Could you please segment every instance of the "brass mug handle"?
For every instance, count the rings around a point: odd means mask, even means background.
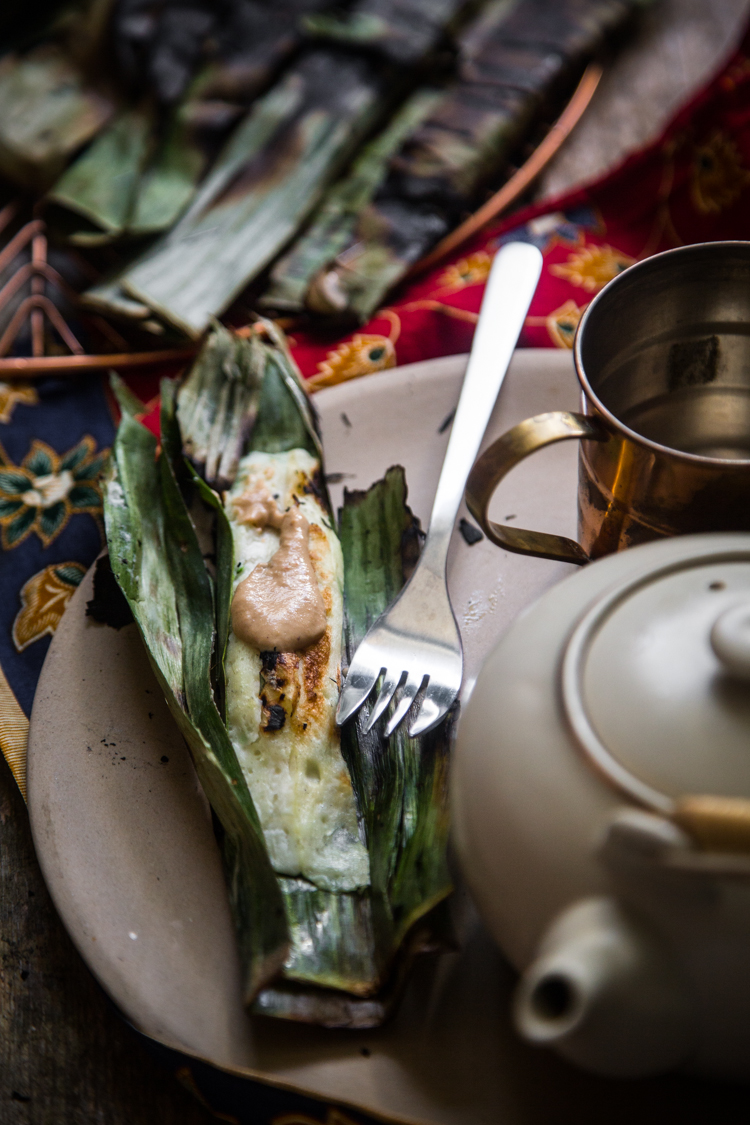
[[[568,538],[550,533],[543,533],[495,523],[488,518],[488,508],[496,487],[512,468],[530,454],[550,444],[569,439],[607,440],[609,434],[594,418],[576,413],[558,411],[541,414],[525,420],[511,428],[482,453],[475,463],[468,478],[465,495],[468,509],[488,539],[497,545],[512,552],[583,565],[589,561],[589,556],[580,544]]]

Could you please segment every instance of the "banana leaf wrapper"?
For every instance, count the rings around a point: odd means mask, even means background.
[[[270,865],[254,805],[215,703],[210,677],[214,640],[214,605],[212,584],[168,454],[175,449],[174,401],[165,380],[162,447],[157,457],[157,440],[127,412],[128,400],[122,397],[123,416],[115,442],[105,494],[104,511],[111,567],[142,635],[149,658],[175,720],[188,745],[202,786],[221,825],[222,853],[243,970],[245,1000],[249,1003],[263,985],[275,976],[288,954],[288,934],[278,882]]]
[[[385,740],[384,722],[365,734],[366,715],[342,731],[342,746],[366,834],[371,870],[371,887],[359,892],[332,893],[320,890],[303,878],[278,876],[292,945],[280,981],[261,991],[255,1009],[266,1014],[338,1026],[373,1026],[383,1020],[394,1002],[408,963],[432,931],[431,912],[452,890],[446,863],[447,831],[447,771],[452,719],[421,739],[411,740],[402,730]],[[407,506],[403,470],[393,469],[366,493],[348,493],[340,518],[345,571],[346,649],[350,656],[371,621],[397,594],[418,553],[419,528]],[[247,369],[254,367],[262,379],[255,423],[245,448],[275,453],[302,447],[320,459],[321,453],[314,415],[279,330],[271,322],[261,322],[265,340],[250,354],[248,341]],[[222,661],[228,637],[234,563],[232,534],[217,498],[213,496],[216,509],[216,696],[221,702],[224,693]],[[188,444],[197,429],[213,427],[220,415],[208,404],[200,421],[200,396],[192,372],[178,395],[178,415]],[[207,397],[215,396],[221,380],[208,378],[204,369],[199,379]],[[210,339],[202,358],[205,366],[210,358]],[[208,501],[212,495],[204,483],[203,494]],[[419,940],[414,937],[415,924],[420,923]],[[219,377],[224,365],[214,364]]]
[[[252,1009],[258,1014],[331,1028],[345,1028],[351,1030],[365,1030],[379,1027],[394,1013],[407,986],[410,972],[417,956],[441,954],[459,949],[454,921],[446,899],[412,928],[399,949],[393,968],[382,988],[372,997],[358,997],[333,989],[309,988],[289,980],[278,980],[258,994]]]
[[[100,246],[126,238],[137,239],[155,235],[171,227],[188,204],[206,167],[208,156],[205,147],[179,111],[174,114],[162,137],[158,136],[158,123],[153,111],[133,109],[122,113],[63,174],[45,197],[45,216],[56,235],[79,247]]]
[[[342,14],[323,13],[309,16],[302,23],[309,36],[377,51],[393,62],[403,65],[419,64],[436,50],[467,7],[466,0],[357,0]]]
[[[221,491],[229,486],[236,475],[239,461],[257,414],[260,385],[265,357],[260,352],[263,346],[254,334],[247,343],[220,326],[216,326],[180,389],[178,416],[184,454],[205,482],[213,489]]]
[[[488,184],[498,182],[512,155],[534,126],[563,100],[591,56],[644,5],[640,0],[521,0],[517,4],[496,0],[459,36],[459,61],[457,77],[390,157],[386,175],[346,245],[337,247],[337,259],[322,269],[309,286],[306,304],[310,312],[348,315],[365,322],[384,302],[387,292],[402,279],[410,266],[428,252],[466,213],[477,207]]]
[[[111,101],[88,86],[81,71],[53,43],[35,48],[22,56],[10,54],[0,60],[0,174],[19,187],[37,192],[45,190],[54,182],[74,154],[103,128],[115,110]]]
[[[348,292],[339,292],[341,275],[327,268],[336,264],[337,256],[348,247],[360,245],[366,237],[367,222],[366,209],[387,175],[388,160],[427,115],[442,95],[435,89],[422,89],[413,94],[401,108],[392,121],[358,156],[348,176],[329,190],[306,230],[295,242],[291,251],[282,257],[272,269],[269,287],[259,301],[260,306],[284,312],[301,313],[307,302],[313,311],[325,313],[341,312],[352,302]],[[330,274],[334,281],[332,289],[325,284]],[[317,282],[316,292],[309,293],[314,278]]]
[[[388,106],[382,70],[364,59],[339,57],[334,51],[313,51],[287,73],[269,93],[259,100],[234,133],[188,209],[173,229],[119,278],[120,289],[189,336],[197,337],[272,260],[301,226],[329,183]]]

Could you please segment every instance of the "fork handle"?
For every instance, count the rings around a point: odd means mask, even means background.
[[[541,273],[543,255],[530,243],[514,242],[505,245],[497,254],[492,265],[480,311],[479,318],[432,510],[428,533],[420,563],[442,577],[445,572],[448,548],[467,479],[479,449]]]

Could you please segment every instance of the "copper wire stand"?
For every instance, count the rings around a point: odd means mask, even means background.
[[[22,300],[0,338],[0,377],[31,378],[53,374],[77,374],[88,370],[127,369],[186,362],[195,355],[196,346],[141,352],[122,351],[104,354],[87,353],[56,306],[46,293],[47,284],[52,284],[75,305],[80,304],[78,295],[58,272],[47,262],[47,241],[44,222],[40,219],[32,219],[21,228],[0,251],[0,274],[25,248],[30,248],[31,260],[19,268],[0,290],[0,312],[30,281],[30,294]],[[27,320],[30,325],[32,356],[9,356],[9,352]],[[45,355],[45,320],[55,331],[71,354]],[[13,201],[0,211],[0,234],[17,214],[19,205]],[[119,339],[113,329],[97,317],[96,322],[106,335]]]

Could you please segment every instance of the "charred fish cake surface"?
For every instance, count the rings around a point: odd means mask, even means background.
[[[325,891],[352,891],[369,884],[369,856],[359,834],[356,802],[334,718],[339,693],[343,619],[343,562],[339,541],[315,491],[314,478],[320,465],[306,450],[297,449],[275,454],[252,452],[241,459],[235,483],[225,497],[225,508],[232,528],[236,562],[233,589],[232,622],[226,661],[227,726],[255,803],[274,870],[281,874],[302,876]],[[259,638],[281,639],[294,637],[310,644],[297,648],[261,648]]]

